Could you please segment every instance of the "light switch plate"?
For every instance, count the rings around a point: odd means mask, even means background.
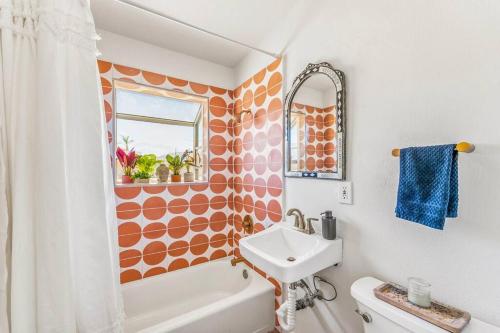
[[[352,204],[352,199],[353,201],[352,194],[352,182],[341,182],[338,191],[338,200],[340,203],[347,204]]]

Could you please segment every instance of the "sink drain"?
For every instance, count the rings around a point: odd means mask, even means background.
[[[292,262],[296,260],[294,257],[288,257],[287,260],[288,261]]]

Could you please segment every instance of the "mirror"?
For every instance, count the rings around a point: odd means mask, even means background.
[[[303,72],[298,75],[294,81],[285,101],[286,113],[285,126],[286,130],[285,137],[286,141],[285,176],[290,177],[304,177],[345,180],[345,161],[344,157],[345,149],[345,113],[345,85],[344,74],[328,63],[320,63],[318,64],[309,64]]]

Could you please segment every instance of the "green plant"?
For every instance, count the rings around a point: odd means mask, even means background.
[[[149,179],[153,176],[148,173],[143,171],[137,171],[133,174],[132,178],[135,179]]]
[[[138,157],[136,165],[137,170],[132,177],[135,179],[148,179],[153,177],[155,169],[156,164],[161,162],[155,154],[146,154]]]
[[[125,145],[125,151],[129,152],[129,145],[133,142],[135,141],[131,139],[130,136],[126,136],[122,135],[122,140]]]
[[[180,171],[186,166],[186,162],[185,161],[188,155],[186,150],[182,155],[176,154],[173,155],[169,154],[165,157],[169,165],[169,169],[173,172],[174,175],[180,175]]]
[[[193,151],[187,150],[184,153],[185,156],[186,154],[185,162],[186,170],[189,174],[191,171],[191,167],[198,167],[198,166],[195,161],[195,157],[193,153]]]

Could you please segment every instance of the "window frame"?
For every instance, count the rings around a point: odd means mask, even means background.
[[[208,127],[209,117],[209,97],[150,85],[142,83],[131,82],[121,79],[112,79],[112,86],[113,120],[113,146],[112,159],[113,181],[115,187],[153,186],[171,186],[195,184],[208,184],[210,177],[210,169],[208,165],[210,159],[209,138],[210,131]],[[173,183],[169,181],[162,183],[137,183],[125,184],[117,182],[117,163],[116,150],[118,146],[117,127],[118,118],[128,120],[170,125],[191,127],[193,130],[193,152],[200,147],[202,148],[202,172],[203,180],[196,180],[192,182],[186,182],[182,181]],[[116,95],[117,89],[127,90],[127,87],[121,87],[117,86],[116,82],[126,85],[128,84],[140,86],[154,90],[162,90],[174,94],[186,95],[198,100],[201,109],[193,122],[164,118],[136,115],[118,112]],[[202,137],[199,136],[199,127],[202,131]],[[207,123],[205,132],[203,125],[205,121]],[[148,94],[147,92],[139,91],[137,93]],[[175,97],[171,97],[163,96],[167,98],[177,99]],[[133,91],[133,88],[128,90]]]

